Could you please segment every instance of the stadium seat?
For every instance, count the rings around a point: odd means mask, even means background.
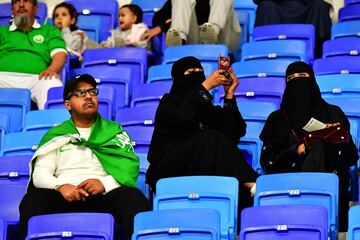
[[[192,240],[218,240],[220,235],[220,215],[218,211],[211,209],[206,209],[200,208],[198,209],[172,209],[157,211],[151,211],[139,213],[135,216],[134,223],[134,233],[132,239],[135,240],[169,240],[173,239]]]
[[[0,218],[0,240],[7,240],[7,225],[6,221]]]
[[[360,20],[356,20],[358,21],[354,21],[340,22],[336,23],[332,26],[331,33],[331,39],[334,39],[348,37],[359,37],[360,35],[360,30],[359,32],[360,26]]]
[[[166,48],[164,53],[164,57],[163,64],[168,64],[173,63],[179,59],[183,57],[189,56],[189,52],[193,56],[197,58],[203,63],[207,62],[212,64],[216,70],[218,66],[218,58],[221,54],[221,56],[228,56],[228,49],[226,45],[214,44],[196,44],[192,45],[175,46]]]
[[[347,74],[360,73],[360,58],[349,57],[339,56],[341,57],[336,57],[317,59],[314,61],[313,68],[316,76],[317,75],[338,74]]]
[[[155,114],[157,109],[157,105],[151,105],[147,106],[140,106],[133,108],[124,108],[120,110],[116,113],[115,121],[116,121],[124,127],[133,126],[141,126],[154,125],[155,119]]]
[[[47,130],[54,126],[61,124],[64,121],[68,120],[70,117],[69,111],[66,109],[46,109],[44,110],[36,110],[27,112],[26,116],[25,117],[25,122],[24,126],[23,131],[28,131]]]
[[[119,48],[105,48],[88,50],[84,52],[83,57],[83,61],[82,68],[88,69],[92,68],[96,71],[102,72],[106,68],[110,68],[115,71],[119,72],[118,68],[123,69],[124,67],[128,68],[132,70],[132,81],[131,79],[132,87],[139,83],[144,83],[145,81],[147,69],[147,53],[146,49],[142,48],[137,48],[121,47]]]
[[[236,62],[232,64],[232,68],[234,72],[238,78],[255,77],[281,77],[285,83],[285,73],[288,66],[293,61],[285,60],[271,60],[273,61],[265,60],[251,60],[253,61],[240,62]]]
[[[154,14],[163,6],[166,1],[164,0],[134,0],[130,3],[140,6],[143,11],[143,21],[150,29],[152,26],[152,19]]]
[[[210,176],[188,176],[184,177],[163,178],[159,180],[156,185],[156,193],[153,204],[154,211],[170,209],[197,208],[208,208],[218,210],[220,213],[221,219],[220,223],[221,229],[221,239],[233,239],[237,233],[237,224],[238,194],[238,181],[234,178],[230,177]]]
[[[30,176],[29,169],[29,163],[31,159],[32,155],[17,155],[15,156],[4,156],[0,157],[0,183],[3,184],[11,184],[27,186],[28,181]]]
[[[15,184],[10,184],[4,183],[3,185],[0,181],[0,218],[6,221],[8,226],[10,226],[8,225],[14,226],[19,224],[19,206],[20,202],[26,191],[26,185],[20,184],[21,185]]]
[[[4,114],[0,114],[0,149],[1,147],[2,140],[4,136],[8,131],[9,127],[9,119],[8,115]]]
[[[36,150],[39,143],[46,131],[30,131],[28,132],[16,132],[7,134],[4,136],[3,143],[1,147],[1,152],[0,156],[19,155],[32,155]]]
[[[139,169],[139,173],[137,181],[137,186],[147,198],[150,198],[150,191],[149,187],[146,183],[146,172],[149,166],[149,162],[147,160],[147,153],[137,153],[137,155],[139,158],[140,164]]]
[[[316,80],[321,92],[324,93],[334,93],[334,94],[349,90],[354,90],[358,89],[360,92],[360,75],[356,74],[331,74],[327,75],[322,75],[316,76]]]
[[[333,57],[342,56],[357,56],[358,58],[360,51],[360,38],[340,38],[338,39],[330,40],[326,41],[323,45],[323,58]]]
[[[136,153],[146,153],[148,152],[152,136],[154,127],[152,125],[148,125],[140,126],[135,125],[133,126],[125,126],[123,127],[130,137],[131,138],[133,147]]]
[[[254,28],[253,35],[253,41],[257,41],[280,40],[301,40],[306,43],[307,53],[308,58],[311,62],[314,58],[315,46],[315,27],[310,24],[275,24],[271,25],[259,26]]]
[[[78,17],[77,24],[76,22],[77,27],[85,32],[88,38],[98,43],[106,39],[104,39],[107,34],[104,31],[102,27],[103,25],[103,20],[101,16],[85,16],[79,15]]]
[[[306,43],[300,40],[281,40],[283,41],[275,40],[270,40],[266,41],[251,42],[247,43],[242,46],[241,61],[247,61],[265,59],[272,60],[277,59],[293,61],[300,61],[309,62],[309,56],[307,56],[307,52]]]
[[[332,173],[308,172],[298,172],[294,173],[288,173],[264,175],[257,178],[256,183],[257,188],[254,200],[254,206],[283,205],[309,205],[322,206],[328,209],[328,213],[329,235],[330,239],[336,239],[338,222],[337,218],[338,212],[338,187],[339,181],[337,175]]]
[[[28,235],[25,240],[46,239],[68,239],[66,238],[75,239],[98,239],[111,240],[113,239],[114,225],[114,219],[112,215],[107,213],[62,213],[58,214],[54,214],[40,215],[31,217],[28,223]]]
[[[347,240],[359,240],[360,238],[360,206],[358,205],[350,208],[349,213],[349,219],[348,236]]]
[[[26,89],[10,88],[0,88],[0,114],[5,114],[9,116],[9,132],[19,131],[23,128],[26,112],[30,110],[30,103],[31,95],[30,90]]]
[[[153,105],[157,106],[160,101],[161,97],[165,94],[169,92],[172,84],[172,82],[155,82],[157,83],[145,84],[140,84],[133,89],[132,97],[131,102],[131,107],[143,106],[148,105]]]
[[[349,6],[355,4],[360,4],[360,0],[345,0],[344,3],[345,1],[345,6]]]
[[[273,206],[266,206],[247,208],[242,211],[241,218],[241,223],[240,240],[270,239],[295,240],[305,240],[303,239],[311,240],[327,240],[328,222],[327,209],[321,206],[315,206],[299,205],[295,206],[285,205],[277,205]]]
[[[7,3],[3,2],[4,3],[0,3],[0,25],[9,25],[9,21],[13,18],[12,17],[11,3]],[[44,24],[46,20],[47,16],[47,7],[46,3],[42,2],[38,2],[38,11],[36,14],[35,18],[40,24]]]
[[[115,91],[115,110],[125,107],[129,105],[130,93],[131,93],[130,86],[133,79],[132,74],[132,70],[128,68],[124,67],[119,67],[117,68],[104,68],[100,71],[97,69],[88,68],[82,69],[84,68],[74,69],[72,75],[74,76],[84,74],[89,74],[94,77],[97,82],[98,86],[105,86],[112,87]]]
[[[353,5],[344,7],[339,10],[339,22],[351,21],[360,20],[360,5],[356,4]]]
[[[234,0],[234,9],[238,16],[239,11],[240,12],[244,12],[248,13],[249,17],[248,32],[248,39],[251,40],[251,36],[253,33],[254,26],[256,15],[256,11],[257,5],[251,0]],[[242,33],[245,33],[243,30]]]
[[[249,36],[250,32],[249,28],[250,22],[250,16],[249,12],[241,10],[236,10],[235,8],[236,13],[241,29],[240,40],[238,49],[240,52],[241,54],[241,46],[245,43],[249,41]],[[236,59],[239,60],[241,60],[240,59]],[[238,57],[240,58],[240,56]]]

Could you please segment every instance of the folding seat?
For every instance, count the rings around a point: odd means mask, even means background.
[[[155,13],[156,12],[164,5],[165,1],[166,0],[133,0],[132,3],[137,5],[140,6],[143,11],[143,21],[149,28],[152,27],[152,19]]]
[[[6,221],[7,225],[16,227],[19,223],[19,206],[20,202],[26,191],[26,185],[20,184],[10,184],[4,183],[4,184],[0,182],[0,218]]]
[[[85,32],[88,38],[98,43],[105,39],[106,33],[105,34],[103,27],[102,29],[103,24],[103,20],[101,16],[87,16],[79,15],[78,17],[77,24],[76,22],[77,27]]]
[[[221,228],[221,239],[233,239],[237,233],[237,224],[238,194],[238,181],[234,178],[230,177],[212,176],[188,176],[184,177],[176,177],[160,179],[156,185],[156,194],[153,203],[153,207],[154,211],[170,209],[180,209],[209,208],[219,211],[221,218],[220,224]]]
[[[137,181],[137,186],[143,193],[147,198],[150,198],[150,191],[149,187],[146,183],[146,172],[149,166],[149,162],[147,160],[147,153],[137,153],[137,155],[139,158],[140,164],[139,169],[139,173]]]
[[[31,159],[32,155],[16,155],[12,156],[1,156],[0,159],[0,183],[3,184],[9,184],[22,185],[27,186],[28,181],[30,176],[29,169],[29,163]]]
[[[27,112],[26,116],[25,117],[25,122],[24,126],[23,131],[28,131],[47,130],[54,126],[61,124],[64,121],[68,120],[70,117],[69,111],[66,109],[46,109],[44,110],[36,110]]]
[[[113,239],[114,225],[114,220],[112,215],[107,213],[63,213],[59,214],[54,214],[40,215],[31,217],[28,223],[28,233],[27,240],[38,239],[64,239],[68,238],[75,239],[98,239],[111,240]]]
[[[275,40],[268,40],[266,41],[250,42],[243,45],[242,47],[241,60],[243,61],[247,61],[265,59],[272,60],[277,59],[281,59],[293,61],[302,61],[307,62],[310,60],[307,54],[306,42],[299,40],[281,40],[283,41]]]
[[[220,236],[220,216],[219,212],[213,209],[208,209],[200,208],[198,209],[172,209],[156,211],[151,211],[139,213],[135,216],[134,223],[134,231],[132,239],[135,240],[169,240],[173,239],[192,240],[218,240]]]
[[[0,114],[0,149],[1,147],[2,140],[4,136],[8,131],[9,127],[9,118],[7,114]]]
[[[359,223],[360,217],[360,206],[358,205],[351,207],[349,211],[349,220],[348,235],[347,239],[350,240],[356,240],[360,239],[360,221]]]
[[[84,52],[83,57],[83,61],[82,68],[88,69],[92,68],[96,71],[100,72],[107,68],[111,68],[114,71],[118,71],[125,67],[132,70],[132,77],[131,84],[134,86],[139,83],[144,83],[146,75],[147,67],[147,53],[146,49],[142,48],[137,48],[122,47],[118,48],[104,48],[88,50]],[[117,69],[120,67],[121,69]]]
[[[326,41],[323,45],[323,58],[333,57],[342,56],[359,56],[360,48],[360,38],[341,38],[337,39],[331,40]]]
[[[105,86],[112,87],[115,91],[115,110],[128,106],[129,104],[130,95],[131,91],[130,86],[133,79],[132,70],[129,68],[120,66],[116,68],[103,68],[100,72],[98,69],[86,68],[85,69],[81,68],[73,70],[72,75],[74,76],[84,74],[89,74],[94,77],[97,82],[98,86]]]
[[[17,132],[6,134],[5,134],[1,148],[1,156],[18,155],[28,155],[28,154],[32,155],[36,150],[39,143],[46,131],[30,131],[28,132]]]
[[[140,84],[133,89],[132,97],[131,102],[131,107],[143,106],[148,105],[153,105],[157,106],[160,101],[161,97],[165,94],[169,92],[172,84],[172,82],[155,82],[157,83],[145,84]]]
[[[241,218],[241,223],[240,240],[270,239],[277,240],[301,240],[305,239],[310,240],[327,240],[328,222],[327,209],[321,206],[295,205],[297,206],[283,205],[275,205],[273,206],[266,206],[247,208],[242,211]]]
[[[248,33],[249,37],[250,40],[252,38],[250,37],[253,33],[254,26],[256,15],[256,10],[257,6],[253,1],[249,0],[235,0],[234,3],[234,9],[238,16],[239,16],[238,13],[240,12],[244,12],[248,13],[249,17],[249,22],[247,28],[248,26],[248,32],[242,31],[242,33],[240,34],[247,33]]]
[[[314,62],[313,67],[315,74],[316,75],[337,74],[347,74],[360,73],[360,58],[348,57],[342,56],[337,57],[325,58],[320,59],[316,59]]]
[[[344,91],[352,91],[356,92],[356,90],[360,91],[360,74],[330,74],[328,75],[322,75],[316,76],[316,80],[321,92],[321,93],[326,94],[332,93],[336,94],[337,93],[341,93]]]
[[[341,38],[348,37],[359,37],[360,35],[360,30],[359,32],[360,26],[360,20],[357,20],[355,21],[339,22],[333,25],[331,31],[331,39]]]
[[[136,126],[125,126],[124,129],[128,134],[131,138],[133,147],[136,153],[146,153],[148,152],[152,136],[154,127],[150,125],[144,126],[138,126],[134,125]]]
[[[349,6],[355,4],[360,4],[360,0],[345,0],[345,6]]]
[[[342,7],[339,11],[339,22],[351,21],[360,20],[360,5],[358,4],[354,4],[354,5]]]
[[[9,25],[9,21],[13,18],[12,16],[11,3],[7,3],[3,2],[4,3],[0,3],[0,25]],[[47,7],[46,3],[40,2],[38,2],[38,11],[36,14],[35,18],[40,24],[44,24],[47,17]]]
[[[265,60],[251,60],[253,61],[240,62],[236,62],[232,64],[232,68],[234,72],[238,78],[255,77],[281,77],[285,83],[285,73],[288,66],[288,65],[292,63],[294,61],[286,60],[271,60],[273,61]]]
[[[295,173],[287,173],[263,175],[257,178],[256,185],[257,183],[257,190],[254,199],[254,206],[285,205],[309,205],[322,206],[326,208],[328,212],[329,235],[330,239],[336,239],[338,222],[337,218],[338,214],[338,187],[339,181],[337,175],[332,173],[308,172],[297,172]]]
[[[221,54],[221,56],[228,56],[228,49],[226,45],[216,44],[195,44],[191,45],[176,46],[165,48],[163,64],[168,64],[173,63],[177,60],[183,57],[189,56],[189,52],[193,56],[199,59],[201,63],[211,63],[217,70],[218,64],[218,58]]]
[[[10,88],[0,88],[0,114],[4,114],[8,115],[9,119],[9,132],[19,131],[23,128],[26,112],[30,110],[30,103],[31,95],[30,90],[26,89]]]
[[[134,108],[124,108],[118,111],[116,115],[115,120],[116,121],[124,127],[135,126],[153,126],[155,121],[155,114],[157,109],[157,105],[147,105],[145,106],[138,106]]]
[[[6,240],[7,238],[7,223],[4,221],[6,220],[0,219],[0,240]]]
[[[271,25],[259,26],[254,28],[253,35],[253,40],[256,41],[280,40],[301,40],[306,43],[307,53],[309,59],[311,62],[314,58],[315,44],[315,27],[310,24],[275,24]]]

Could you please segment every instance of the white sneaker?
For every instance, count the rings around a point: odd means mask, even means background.
[[[209,23],[205,23],[199,27],[200,43],[203,44],[213,44],[217,43],[218,38],[217,33],[213,24]]]
[[[174,28],[171,28],[167,31],[165,40],[167,48],[168,47],[174,46],[178,46],[182,45],[182,40],[178,31]]]

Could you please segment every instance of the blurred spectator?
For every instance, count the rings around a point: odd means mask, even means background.
[[[233,51],[235,51],[239,43],[241,29],[235,12],[233,6],[233,0],[168,0],[160,10],[155,13],[152,24],[154,28],[148,31],[143,37],[145,39],[149,39],[163,32],[166,32],[166,46],[173,46],[187,44],[196,44],[200,43],[205,44],[215,44],[213,43],[225,44]]]
[[[338,13],[340,8],[344,7],[344,0],[325,0],[325,2],[329,5],[330,11],[330,16],[333,24],[334,23],[338,22]]]
[[[12,0],[12,13],[14,17],[10,26],[0,26],[0,87],[5,88],[29,88],[32,94],[32,99],[37,105],[39,109],[43,109],[47,98],[47,92],[49,88],[54,87],[61,86],[62,82],[59,79],[59,75],[67,59],[67,53],[65,43],[59,30],[49,25],[40,25],[35,19],[35,15],[38,10],[37,0]]]

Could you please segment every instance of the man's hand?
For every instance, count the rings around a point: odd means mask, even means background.
[[[228,99],[232,99],[234,97],[234,93],[239,84],[239,80],[238,79],[231,68],[228,71],[232,80],[229,84],[224,84],[225,98]]]
[[[47,69],[43,71],[39,74],[39,79],[45,78],[43,79],[48,80],[49,80],[53,77],[58,78],[56,79],[60,79],[60,77],[58,73],[49,69]]]
[[[154,37],[157,35],[161,34],[161,29],[158,25],[157,27],[150,29],[144,33],[141,37],[142,42],[143,41],[145,40],[149,41]]]
[[[210,90],[214,88],[219,86],[220,85],[227,85],[231,84],[231,80],[227,79],[224,75],[223,76],[224,70],[218,70],[214,72],[201,84],[208,90]]]
[[[87,179],[78,185],[77,187],[82,189],[86,191],[88,194],[95,195],[102,193],[106,190],[105,189],[101,181],[97,179]]]
[[[86,191],[75,186],[70,184],[65,184],[63,185],[62,185],[57,189],[68,202],[78,201],[82,200],[83,201],[87,200],[86,199],[89,195]]]
[[[305,149],[306,149],[304,144],[300,144],[297,148],[297,153],[299,156],[305,154]]]

